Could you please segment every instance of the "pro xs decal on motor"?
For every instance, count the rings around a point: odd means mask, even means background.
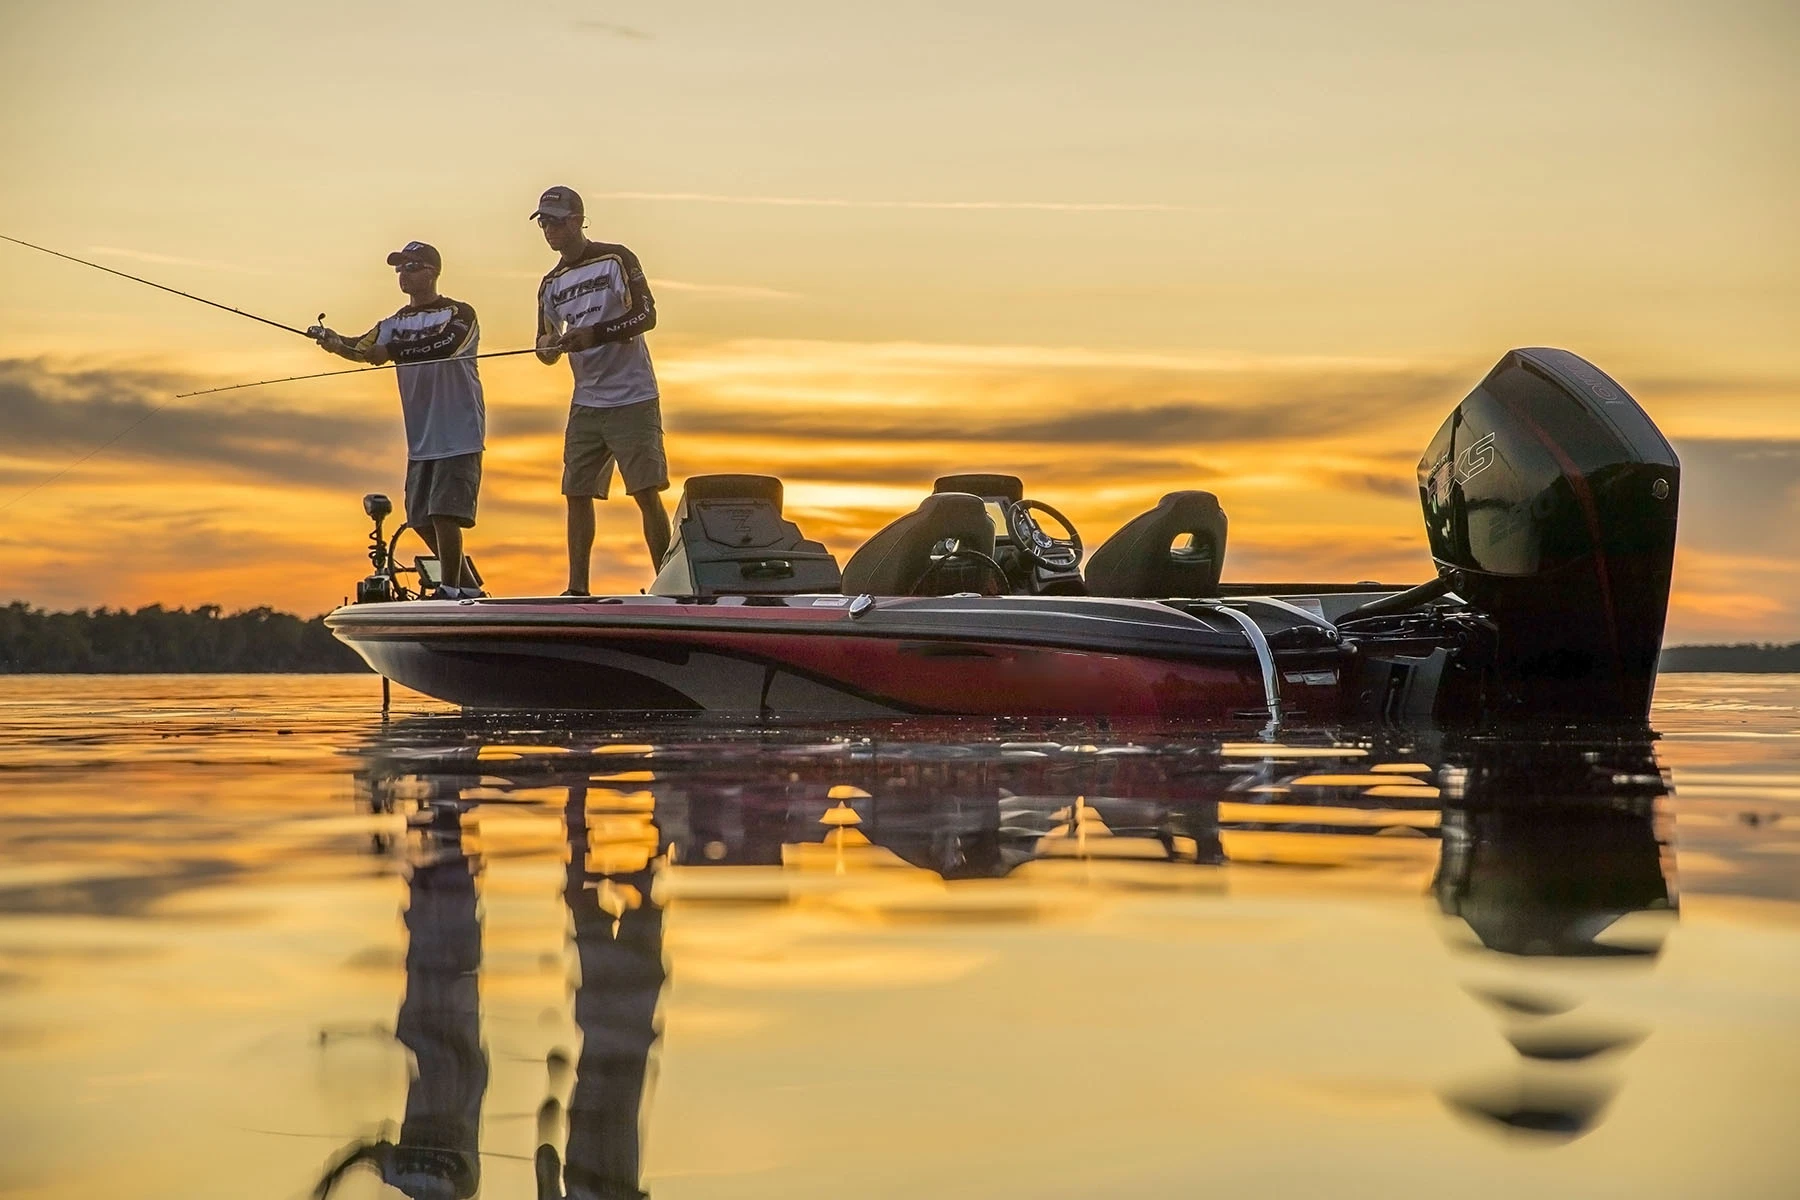
[[[1489,433],[1461,451],[1453,461],[1447,452],[1434,464],[1428,477],[1427,490],[1431,503],[1440,504],[1448,502],[1450,480],[1457,485],[1464,485],[1493,464],[1495,457],[1495,434]]]

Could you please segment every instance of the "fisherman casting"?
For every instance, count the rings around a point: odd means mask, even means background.
[[[639,506],[653,573],[660,568],[671,541],[671,526],[659,496],[669,485],[656,379],[643,334],[656,326],[655,304],[637,257],[623,245],[590,241],[584,234],[584,203],[573,189],[557,186],[544,191],[532,216],[561,260],[543,279],[538,296],[538,358],[549,365],[567,352],[575,384],[565,437],[562,491],[567,501],[568,595],[588,595],[591,552],[595,533],[595,498],[608,498],[615,460],[626,489]]]
[[[475,310],[469,304],[440,295],[436,288],[443,261],[437,249],[414,240],[386,257],[410,303],[356,339],[348,339],[320,325],[308,331],[324,349],[356,362],[378,365],[394,362],[409,447],[405,487],[405,518],[439,558],[442,575],[440,598],[457,599],[482,594],[472,578],[464,582],[463,530],[475,524],[485,433],[485,406],[476,362],[479,332]]]

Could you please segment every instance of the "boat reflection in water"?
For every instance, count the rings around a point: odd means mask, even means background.
[[[1456,1110],[1507,1129],[1553,1136],[1575,1136],[1591,1128],[1620,1085],[1612,1062],[1636,1046],[1648,1032],[1614,1015],[1593,1012],[1566,984],[1545,986],[1529,971],[1530,960],[1548,958],[1589,960],[1627,970],[1657,958],[1677,915],[1677,897],[1658,825],[1658,803],[1670,790],[1648,742],[1558,748],[1559,753],[1521,755],[1499,746],[1467,756],[1464,765],[1447,772],[1441,861],[1433,887],[1442,912],[1459,919],[1479,943],[1476,960],[1493,978],[1470,985],[1471,994],[1493,1007],[1518,1060],[1507,1070],[1451,1088],[1444,1097]]]
[[[1056,740],[1015,741],[958,726],[955,741],[913,741],[904,730],[733,735],[675,723],[621,733],[542,729],[500,736],[480,724],[427,718],[398,724],[362,756],[368,802],[408,813],[416,860],[409,879],[407,982],[397,1033],[417,1063],[398,1139],[360,1146],[338,1160],[317,1195],[360,1162],[412,1198],[473,1196],[480,1182],[478,1120],[487,1080],[475,988],[482,932],[475,905],[476,860],[461,850],[462,819],[482,804],[515,803],[561,819],[566,862],[563,891],[579,973],[572,1005],[582,1039],[564,1109],[565,1065],[551,1059],[535,1161],[539,1197],[642,1197],[642,1140],[665,989],[683,961],[665,961],[665,907],[792,902],[840,879],[847,887],[881,869],[927,871],[945,881],[1001,880],[1023,898],[1036,886],[1157,887],[1223,892],[1234,871],[1380,862],[1403,888],[1434,894],[1469,995],[1496,1015],[1513,1060],[1492,1075],[1447,1083],[1438,1091],[1449,1110],[1486,1128],[1556,1140],[1591,1130],[1619,1085],[1616,1066],[1646,1031],[1585,1005],[1577,987],[1531,968],[1567,958],[1639,966],[1655,958],[1676,911],[1660,805],[1668,790],[1646,733],[1582,742],[1288,732],[1280,742],[1233,742],[1057,729]],[[994,884],[975,885],[992,904]]]

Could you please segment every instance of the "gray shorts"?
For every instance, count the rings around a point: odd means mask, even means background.
[[[405,485],[405,514],[407,522],[416,527],[428,525],[432,517],[449,517],[464,529],[474,525],[481,474],[481,451],[439,459],[409,460]]]
[[[666,490],[669,484],[658,400],[654,399],[613,407],[572,405],[565,436],[562,493],[566,496],[608,497],[615,460],[628,493]]]

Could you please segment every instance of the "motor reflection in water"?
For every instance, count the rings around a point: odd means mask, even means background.
[[[1441,911],[1462,921],[1483,948],[1475,956],[1500,969],[1498,981],[1471,983],[1470,992],[1494,1008],[1518,1060],[1508,1070],[1446,1090],[1445,1099],[1457,1110],[1505,1129],[1572,1137],[1590,1129],[1620,1085],[1611,1063],[1637,1045],[1648,1033],[1615,1015],[1589,1013],[1579,996],[1535,980],[1527,960],[1549,958],[1596,960],[1627,970],[1657,958],[1676,917],[1677,901],[1665,838],[1659,835],[1658,803],[1670,790],[1647,741],[1608,745],[1560,747],[1560,753],[1521,755],[1501,746],[1481,746],[1446,773],[1442,854],[1434,889]]]
[[[1676,912],[1669,852],[1659,826],[1668,789],[1647,732],[1579,743],[1319,732],[1244,743],[1094,732],[1028,743],[956,728],[956,740],[917,741],[932,732],[726,734],[672,724],[622,733],[559,729],[505,732],[442,718],[399,723],[364,755],[361,774],[370,805],[406,811],[423,853],[409,875],[407,985],[397,1033],[417,1063],[398,1140],[358,1146],[335,1165],[317,1194],[360,1162],[410,1197],[469,1197],[480,1184],[479,1114],[487,1079],[474,983],[481,956],[474,859],[461,851],[463,821],[482,803],[525,802],[550,812],[547,791],[566,797],[561,815],[567,855],[564,894],[579,972],[572,1005],[582,1039],[565,1113],[553,1095],[538,1126],[537,1195],[559,1199],[642,1197],[641,1139],[654,1071],[658,1006],[675,964],[664,964],[664,910],[715,867],[764,868],[773,879],[810,869],[845,875],[884,865],[926,870],[948,881],[1005,879],[1064,860],[1229,879],[1233,864],[1332,866],[1404,851],[1461,937],[1451,937],[1474,1001],[1494,1011],[1514,1061],[1494,1076],[1445,1084],[1440,1093],[1451,1111],[1499,1132],[1563,1139],[1592,1129],[1620,1084],[1616,1064],[1648,1031],[1584,1007],[1581,996],[1524,968],[1562,958],[1644,965],[1654,960]],[[636,792],[611,785],[635,768]]]

